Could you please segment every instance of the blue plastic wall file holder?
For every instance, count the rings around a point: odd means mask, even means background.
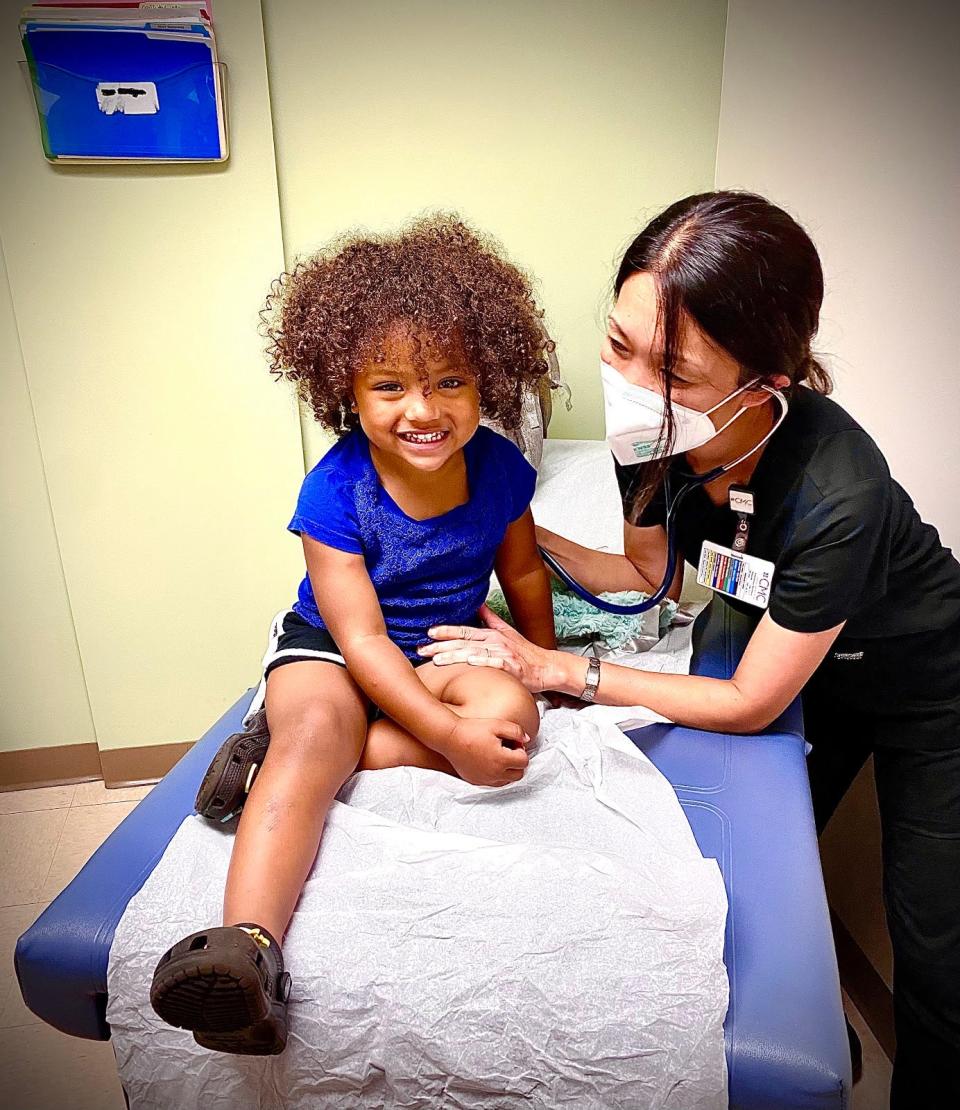
[[[52,28],[28,25],[23,31],[23,44],[38,110],[44,154],[50,161],[222,161],[228,157],[222,66],[218,64],[210,38],[201,27],[194,33],[172,33],[138,29]]]

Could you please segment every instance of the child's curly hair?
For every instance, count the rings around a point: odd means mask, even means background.
[[[382,360],[384,341],[394,324],[409,324],[415,333],[425,333],[439,350],[462,352],[476,376],[482,413],[509,430],[519,427],[523,394],[548,372],[547,354],[555,348],[541,324],[542,312],[534,301],[530,279],[506,259],[496,241],[469,228],[457,216],[442,213],[418,218],[397,234],[378,236],[354,232],[340,237],[275,280],[261,314],[272,374],[296,382],[299,392],[321,424],[340,435],[357,426],[359,417],[350,411],[355,373],[368,359]]]

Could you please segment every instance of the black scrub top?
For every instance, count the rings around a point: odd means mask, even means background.
[[[794,388],[787,417],[766,445],[748,485],[755,497],[747,553],[775,564],[769,607],[770,616],[780,627],[799,632],[818,632],[847,621],[836,647],[848,640],[891,638],[948,628],[960,622],[960,564],[941,543],[936,529],[922,522],[909,496],[891,476],[884,458],[870,436],[836,403],[804,386]],[[704,539],[731,547],[738,517],[727,505],[715,506],[702,486],[688,493],[678,510],[676,524],[679,551],[696,568]],[[626,518],[630,520],[637,468],[615,464]],[[636,523],[641,527],[665,523],[665,498],[661,489]],[[670,466],[670,491],[681,488],[687,463],[681,454]],[[726,602],[757,620],[763,615],[759,608],[725,597]]]

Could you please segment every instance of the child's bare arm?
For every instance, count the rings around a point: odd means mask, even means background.
[[[395,721],[428,746],[444,755],[465,779],[481,785],[500,785],[513,779],[510,769],[522,770],[528,760],[523,748],[529,739],[518,724],[510,721],[463,719],[431,694],[418,678],[411,663],[387,635],[380,604],[361,555],[344,552],[302,535],[307,567],[319,611],[345,659],[350,674],[370,699]],[[502,746],[503,739],[517,746],[513,749]]]
[[[544,648],[555,649],[556,643],[550,579],[537,547],[535,528],[532,513],[528,510],[509,526],[496,556],[495,570],[517,629],[529,640]]]
[[[380,606],[362,556],[341,551],[302,535],[302,540],[309,574],[318,608],[330,632],[343,654],[351,674],[372,701],[415,735],[424,734],[441,741],[457,725],[458,717],[430,694],[416,676],[411,665],[402,652],[388,637]]]

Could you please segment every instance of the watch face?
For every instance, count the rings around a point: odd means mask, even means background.
[[[600,677],[600,661],[595,656],[589,661],[584,690],[580,696],[580,700],[588,702],[593,702],[596,695]]]

